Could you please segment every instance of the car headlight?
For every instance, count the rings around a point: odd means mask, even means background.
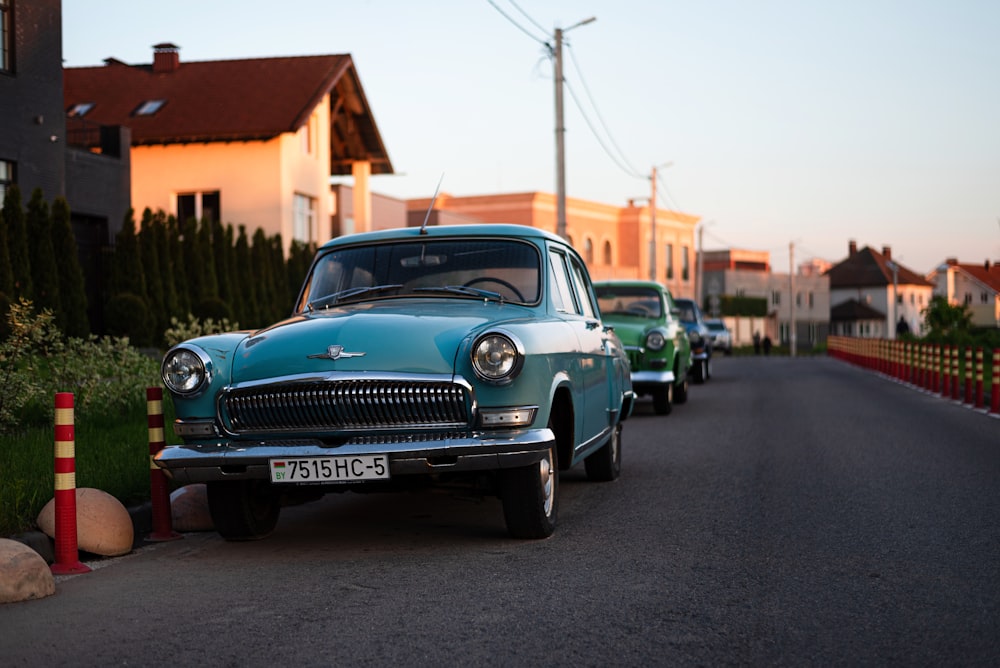
[[[662,332],[654,330],[647,335],[646,340],[646,348],[655,351],[662,350],[666,343],[666,340]]]
[[[471,356],[473,368],[478,376],[484,380],[495,383],[512,381],[520,371],[524,357],[523,347],[514,337],[503,333],[493,332],[482,336],[473,343]]]
[[[181,344],[168,351],[161,366],[161,377],[168,390],[180,395],[190,396],[196,394],[205,388],[211,382],[212,368],[211,358],[202,350],[196,346]]]

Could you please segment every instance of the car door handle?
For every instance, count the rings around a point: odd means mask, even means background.
[[[586,326],[588,330],[592,330],[596,329],[600,327],[600,323],[597,321],[587,321]]]

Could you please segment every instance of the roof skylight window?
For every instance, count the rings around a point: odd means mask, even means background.
[[[135,110],[134,115],[141,116],[152,115],[158,112],[165,103],[165,100],[162,99],[146,100]]]
[[[95,107],[95,103],[91,102],[86,102],[73,105],[66,114],[70,117],[83,117]]]

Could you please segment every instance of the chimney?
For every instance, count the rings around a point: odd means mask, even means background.
[[[890,261],[892,260],[891,250],[891,246],[883,246],[882,254],[885,260]]]
[[[984,262],[984,269],[987,271],[991,270],[990,269],[990,264],[991,264],[989,259],[986,259]]]
[[[175,71],[179,68],[180,63],[179,58],[179,47],[171,43],[161,43],[153,46],[154,50],[153,73],[167,73]]]
[[[958,262],[957,258],[951,258],[951,257],[946,259],[946,264],[949,266],[957,266]]]
[[[856,240],[851,239],[849,242],[849,258],[857,253],[857,244]]]

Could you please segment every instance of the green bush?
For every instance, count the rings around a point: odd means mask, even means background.
[[[240,325],[224,318],[219,321],[209,318],[203,321],[188,313],[188,318],[186,322],[181,322],[175,317],[171,317],[171,327],[166,330],[164,337],[166,344],[170,347],[189,339],[209,334],[214,334],[238,330]]]
[[[148,436],[145,416],[147,387],[159,386],[158,361],[141,354],[123,338],[65,338],[58,328],[51,310],[34,311],[31,303],[23,299],[11,305],[7,318],[10,334],[0,345],[0,537],[30,528],[41,507],[52,497],[53,484],[54,432],[53,423],[54,395],[59,392],[74,393],[77,452],[77,486],[100,488],[126,503],[149,498]],[[172,416],[172,405],[164,401],[164,412]]]
[[[107,332],[112,336],[129,338],[134,345],[141,346],[149,346],[152,340],[152,334],[153,322],[147,303],[142,297],[132,293],[119,293],[111,298],[105,308],[105,320]]]

